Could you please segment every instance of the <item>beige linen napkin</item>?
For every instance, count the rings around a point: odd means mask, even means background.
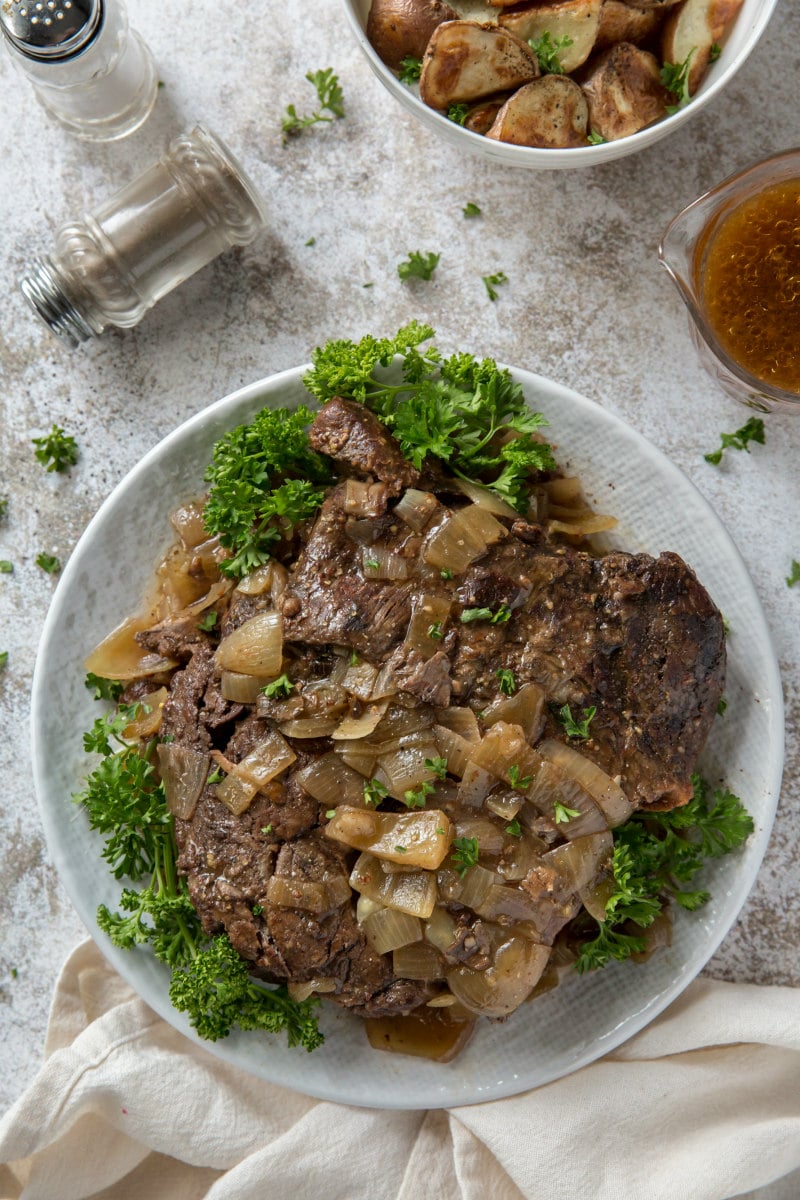
[[[442,1112],[392,1112],[350,1108],[311,1099],[245,1075],[190,1042],[155,1015],[112,970],[89,940],[72,952],[57,983],[42,1070],[0,1125],[0,1199],[39,1200],[422,1200],[719,1200],[752,1192],[752,1200],[796,1200],[800,1192],[800,1154],[800,990],[697,981],[660,1018],[610,1056],[562,1080],[510,1099]]]

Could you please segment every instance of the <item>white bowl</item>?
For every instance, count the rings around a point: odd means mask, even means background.
[[[426,105],[419,98],[417,88],[403,84],[381,60],[367,39],[365,31],[371,0],[343,0],[347,18],[373,71],[388,90],[404,107],[437,134],[457,148],[480,155],[502,165],[544,169],[564,169],[600,165],[642,150],[681,127],[703,108],[735,75],[756,45],[770,19],[778,0],[746,0],[725,38],[721,55],[709,68],[703,83],[689,104],[677,112],[629,137],[601,144],[572,149],[548,149],[520,146],[499,142],[469,131]]]
[[[767,843],[779,792],[783,753],[783,712],[779,675],[760,603],[735,546],[708,504],[675,465],[620,420],[574,392],[527,372],[514,370],[530,404],[548,417],[563,458],[581,477],[590,497],[619,518],[618,544],[634,551],[676,550],[692,565],[731,624],[726,713],[715,725],[701,764],[715,787],[723,780],[742,798],[755,820],[755,832],[740,852],[709,865],[702,882],[712,893],[712,902],[695,914],[677,912],[673,944],[639,967],[626,962],[583,977],[573,977],[498,1025],[484,1022],[457,1061],[447,1065],[370,1050],[359,1018],[325,1004],[321,1021],[327,1043],[313,1054],[287,1048],[283,1038],[240,1032],[218,1043],[201,1043],[214,1054],[258,1076],[308,1094],[350,1104],[389,1108],[427,1108],[468,1104],[514,1094],[562,1076],[612,1050],[656,1016],[697,974],[730,928],[755,879]],[[100,902],[117,909],[120,889],[100,859],[101,840],[69,797],[80,788],[90,762],[82,751],[82,735],[100,711],[84,687],[83,660],[99,640],[140,604],[159,558],[173,538],[167,515],[181,501],[198,494],[213,444],[226,430],[250,419],[259,408],[309,402],[299,368],[247,386],[191,418],[142,459],[111,494],[83,534],[60,579],[43,632],[34,675],[32,713],[34,778],[50,852],[76,909],[106,957],[155,1011],[194,1041],[198,1039],[184,1016],[170,1007],[167,969],[144,947],[128,952],[115,948],[97,926],[95,915]]]

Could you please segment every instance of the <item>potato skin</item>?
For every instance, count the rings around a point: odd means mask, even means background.
[[[744,0],[685,0],[684,4],[669,15],[665,22],[661,40],[662,55],[665,62],[683,63],[690,51],[694,50],[690,63],[688,85],[689,94],[693,95],[702,81],[710,60],[712,47],[722,35],[725,29],[738,13]]]
[[[511,91],[536,78],[539,73],[538,61],[529,46],[514,35],[496,25],[469,21],[454,21],[441,24],[434,30],[425,52],[420,79],[420,98],[431,107],[439,111],[446,111],[451,104],[477,101],[498,92]]]
[[[421,60],[433,30],[442,22],[457,19],[458,15],[444,0],[372,0],[366,26],[367,38],[383,62],[393,70],[399,70],[404,58],[411,56]]]
[[[600,16],[600,22],[593,50],[597,53],[619,42],[626,42],[639,45],[658,30],[663,20],[663,11],[659,8],[634,7],[623,0],[604,0]]]
[[[566,36],[572,43],[560,50],[558,57],[564,73],[570,74],[587,60],[593,49],[601,18],[602,0],[551,0],[547,3],[537,3],[502,13],[498,19],[500,25],[510,30],[524,40],[540,38],[544,33],[549,33],[554,43]]]
[[[546,148],[575,148],[587,145],[588,105],[580,87],[572,80],[562,75],[545,75],[517,90],[500,110],[486,137],[512,144]]]
[[[590,127],[609,141],[628,136],[665,117],[667,106],[673,98],[660,82],[660,66],[655,56],[629,43],[619,43],[591,63],[583,79],[583,91],[588,102]]]

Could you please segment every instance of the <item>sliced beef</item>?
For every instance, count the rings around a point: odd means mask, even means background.
[[[340,484],[325,501],[307,543],[300,555],[282,599],[285,639],[290,642],[303,642],[318,645],[336,644],[351,647],[377,663],[405,636],[410,618],[415,586],[412,580],[397,584],[363,578],[361,567],[361,547],[347,535],[348,516],[344,508],[344,487]]]
[[[200,644],[209,645],[208,635],[199,629],[195,618],[185,616],[177,618],[168,618],[150,629],[139,632],[135,636],[136,642],[146,649],[163,657],[172,659],[178,662],[186,662],[191,656],[196,646]]]
[[[413,696],[421,703],[443,708],[449,706],[451,693],[450,660],[444,651],[439,651],[426,660],[419,651],[404,642],[398,646],[385,663],[386,683],[392,683],[398,692]]]
[[[398,443],[370,410],[360,403],[334,396],[317,414],[309,431],[309,442],[313,448],[352,468],[358,473],[374,477],[386,484],[391,495],[399,495],[406,487],[415,486],[419,479],[419,472],[406,460]]]
[[[227,701],[221,694],[219,676],[211,646],[206,641],[197,644],[186,667],[174,675],[162,715],[161,735],[205,753],[213,747],[216,731],[223,729],[242,715],[244,711],[243,705]]]

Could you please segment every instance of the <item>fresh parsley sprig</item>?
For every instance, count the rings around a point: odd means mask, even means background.
[[[343,92],[338,77],[331,68],[314,72],[308,72],[305,78],[316,90],[319,107],[315,112],[301,116],[297,112],[294,104],[288,105],[282,123],[283,140],[285,145],[290,137],[296,136],[305,129],[318,123],[327,123],[345,116]]]
[[[687,805],[664,812],[638,812],[623,825],[614,830],[614,849],[612,865],[614,889],[606,903],[606,919],[597,925],[597,934],[582,944],[576,964],[578,972],[604,967],[611,959],[623,960],[645,949],[644,933],[671,899],[687,910],[693,911],[709,901],[709,892],[688,887],[706,861],[731,853],[743,844],[754,828],[752,819],[736,796],[726,789],[717,790],[710,795],[708,785],[697,775],[693,775],[693,796]]]
[[[84,738],[85,749],[103,756],[88,778],[85,789],[73,798],[85,808],[91,826],[105,838],[103,854],[114,877],[142,883],[141,888],[125,887],[121,894],[118,913],[101,904],[97,914],[98,925],[119,948],[128,949],[147,942],[157,957],[171,968],[170,998],[175,1008],[186,1013],[200,1036],[213,1041],[228,1035],[234,1027],[285,1033],[290,1046],[300,1045],[311,1051],[323,1041],[314,1016],[314,997],[296,1003],[282,986],[270,991],[257,984],[225,935],[209,938],[203,931],[184,882],[177,872],[172,818],[167,809],[164,789],[153,763],[154,740],[142,746],[126,742],[121,734],[140,706],[134,704],[98,719]]]
[[[218,536],[223,547],[232,553],[220,566],[224,573],[235,578],[246,574],[269,560],[276,542],[298,522],[314,515],[323,500],[323,493],[313,485],[330,483],[332,474],[329,462],[310,448],[306,428],[314,416],[304,405],[294,409],[264,409],[248,424],[238,426],[215,443],[212,460],[204,477],[212,485],[203,515],[207,531]]]
[[[431,327],[413,321],[400,329],[394,338],[378,339],[368,336],[357,342],[334,340],[312,353],[312,368],[304,378],[305,385],[322,403],[339,394],[365,402],[397,438],[406,457],[419,468],[429,455],[445,463],[456,476],[485,485],[522,512],[526,510],[533,474],[556,469],[551,447],[534,436],[547,423],[543,416],[528,409],[522,387],[491,359],[480,360],[464,352],[444,358],[435,347],[419,348],[434,335]],[[392,383],[385,369],[399,356],[401,380]]]
[[[687,104],[691,98],[689,90],[690,70],[691,59],[698,49],[695,45],[689,52],[684,60],[679,63],[664,62],[660,71],[660,81],[667,90],[677,97],[677,104],[665,106],[666,112],[670,115],[674,114]]]
[[[406,84],[411,84],[417,82],[420,78],[422,67],[422,59],[411,55],[406,55],[400,63],[399,81]]]
[[[400,262],[397,267],[398,275],[402,282],[406,282],[410,279],[417,278],[427,281],[431,279],[440,259],[440,254],[433,252],[410,251],[407,260]]]
[[[587,707],[583,709],[583,719],[579,720],[573,717],[570,706],[565,705],[558,710],[558,717],[568,737],[572,739],[588,740],[591,736],[590,725],[596,714],[596,706]]]
[[[78,454],[78,447],[75,438],[65,432],[61,426],[54,423],[49,433],[41,437],[33,438],[32,443],[36,448],[34,452],[36,460],[46,467],[46,471],[62,473],[77,462]]]
[[[528,44],[536,55],[542,74],[563,74],[564,70],[559,55],[574,44],[573,39],[566,35],[559,37],[553,40],[549,31],[545,31],[538,39],[528,39]]]
[[[478,863],[479,855],[479,845],[477,837],[461,837],[454,839],[452,844],[453,850],[451,860],[457,873],[463,878],[467,871]]]
[[[751,441],[761,445],[765,444],[765,432],[764,423],[761,418],[751,417],[746,423],[732,434],[722,433],[720,446],[717,450],[704,455],[705,461],[713,465],[719,465],[726,449],[744,450],[749,453],[749,445]]]

